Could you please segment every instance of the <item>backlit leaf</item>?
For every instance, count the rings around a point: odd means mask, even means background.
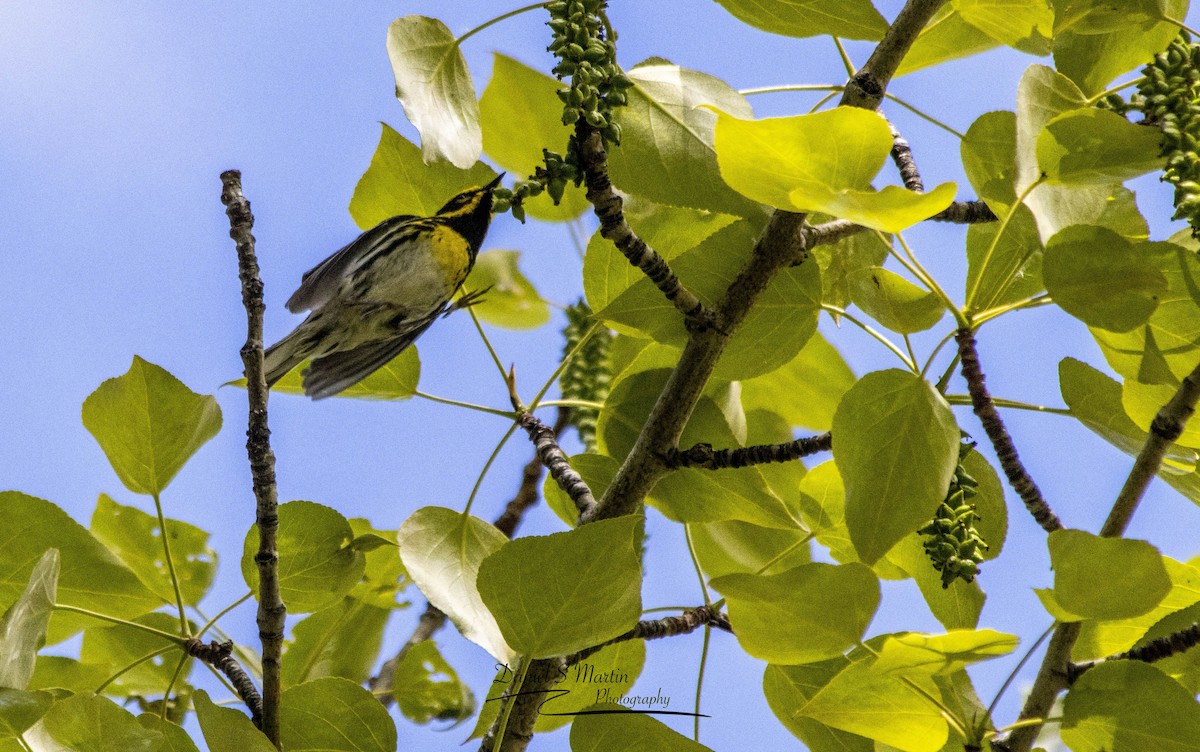
[[[904,536],[930,519],[945,495],[958,459],[959,430],[947,404],[930,384],[912,373],[896,370],[869,373],[845,394],[833,421],[834,457],[846,487],[846,521],[853,544],[864,563],[874,563]]]
[[[646,642],[642,640],[628,640],[605,647],[585,660],[568,668],[566,677],[555,685],[555,691],[563,694],[551,697],[543,704],[534,731],[540,733],[559,728],[576,719],[570,715],[554,715],[580,712],[598,703],[616,702],[629,691],[641,674],[646,656]],[[511,675],[508,683],[492,684],[502,692],[511,682]]]
[[[1181,752],[1200,749],[1200,706],[1189,692],[1154,666],[1137,661],[1115,661],[1101,664],[1083,674],[1067,694],[1063,707],[1062,738],[1075,752],[1142,752],[1146,750]]]
[[[916,286],[903,277],[882,267],[868,267],[851,274],[848,279],[851,301],[887,329],[902,334],[911,334],[931,328],[942,318],[946,311],[944,303],[934,293]]]
[[[708,752],[709,748],[678,733],[653,717],[637,712],[618,712],[581,716],[574,721],[570,736],[571,752]],[[621,710],[615,706],[606,706],[607,710]]]
[[[450,721],[460,721],[471,716],[476,708],[472,692],[459,678],[457,674],[442,656],[433,640],[425,640],[409,647],[395,666],[392,693],[401,712],[406,718],[418,724],[428,724],[431,720]]]
[[[56,702],[43,716],[41,724],[27,733],[27,741],[33,749],[65,749],[74,752],[157,752],[163,739],[163,734],[140,725],[133,715],[110,700],[94,695],[80,694]]]
[[[1084,618],[1103,619],[1118,619],[1138,616],[1152,610],[1171,589],[1171,582],[1159,552],[1147,542],[1120,538],[1103,538],[1078,530],[1063,529],[1051,533],[1048,541],[1054,576],[1054,598],[1065,609]]]
[[[1070,184],[1108,184],[1122,182],[1163,167],[1163,159],[1158,155],[1160,134],[1152,129],[1131,123],[1123,117],[1112,112],[1093,108],[1065,112],[1049,121],[1038,136],[1036,144],[1038,166],[1051,183]]]
[[[887,27],[887,22],[868,0],[717,0],[733,15],[747,24],[772,33],[798,37],[808,37],[828,34],[851,39],[880,40]]]
[[[278,564],[277,569],[281,596],[290,614],[308,613],[317,611],[338,601],[358,583],[364,570],[363,554],[349,546],[355,535],[346,519],[334,509],[309,501],[292,501],[278,506],[279,524],[277,535]],[[241,568],[246,583],[257,596],[259,585],[258,567],[254,560],[259,544],[258,527],[252,525],[245,538]]]
[[[82,416],[84,425],[100,445],[120,479],[131,492],[152,495],[160,493],[192,455],[220,430],[221,413],[214,397],[194,393],[164,369],[135,356],[127,374],[104,381],[83,403]]]
[[[290,752],[394,752],[397,748],[396,726],[384,705],[361,685],[341,678],[327,677],[291,687],[283,692],[280,704],[280,725],[282,746]]]
[[[291,638],[285,645],[284,659],[282,663],[282,680],[285,687],[297,685],[313,679],[331,676],[347,679],[356,683],[363,683],[369,678],[378,655],[390,611],[346,596],[339,602],[306,616],[292,627]]]
[[[479,255],[464,287],[472,291],[487,290],[481,301],[473,305],[472,309],[482,320],[497,326],[515,329],[536,328],[550,320],[549,307],[528,279],[517,267],[521,252],[513,250],[492,250]]]
[[[468,169],[476,162],[482,150],[479,107],[467,63],[453,34],[440,20],[416,15],[397,18],[390,26],[387,35],[387,50],[396,82],[396,93],[408,118],[421,134],[423,158],[427,164],[444,158],[461,169]]]
[[[54,697],[51,693],[13,689],[0,682],[0,740],[11,739],[21,734],[32,726],[41,718],[54,702]]]
[[[205,690],[197,690],[192,697],[198,721],[209,749],[218,752],[229,750],[237,750],[241,752],[275,752],[276,748],[264,734],[256,728],[249,717],[244,713],[234,709],[220,707],[213,703]]]
[[[518,538],[505,544],[481,563],[477,581],[479,595],[494,616],[507,643],[522,655],[538,658],[569,654],[620,635],[634,626],[641,612],[641,548],[643,519],[639,514],[594,522],[567,532]],[[592,607],[598,602],[606,604],[602,610]]]
[[[1188,10],[1188,0],[1153,0],[1150,8],[1141,0],[1124,0],[1118,3],[1101,0],[1077,0],[1059,4],[1053,48],[1055,67],[1073,80],[1089,95],[1101,93],[1117,76],[1146,64],[1154,55],[1165,49],[1180,30],[1175,23],[1159,20],[1165,18],[1184,19]]]
[[[517,655],[505,641],[493,615],[484,604],[476,587],[476,580],[481,562],[504,545],[508,538],[492,525],[477,518],[440,507],[425,507],[413,513],[404,523],[397,534],[402,562],[412,578],[426,598],[453,621],[463,636],[481,646],[500,663],[511,663]]]
[[[1047,290],[1061,308],[1091,326],[1115,332],[1127,332],[1146,323],[1167,291],[1168,280],[1160,268],[1175,246],[1170,244],[1130,243],[1110,230],[1094,226],[1076,225],[1065,229],[1052,237],[1046,247],[1043,274]]]
[[[46,551],[32,569],[27,583],[19,597],[9,606],[0,619],[0,687],[23,689],[28,686],[34,671],[37,653],[45,643],[48,624],[56,599],[59,570],[59,550],[51,549]]]
[[[807,342],[798,355],[782,367],[762,376],[742,382],[742,402],[747,411],[758,408],[776,411],[793,426],[801,426],[818,431],[829,430],[838,402],[855,381],[853,373],[838,351],[818,332]]]

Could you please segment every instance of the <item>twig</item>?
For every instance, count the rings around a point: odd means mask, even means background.
[[[959,349],[962,374],[966,382],[975,413],[979,418],[993,446],[1000,464],[1014,491],[1019,495],[1034,518],[1046,532],[1054,532],[1064,526],[1044,499],[1039,489],[1021,462],[1011,438],[985,386],[985,378],[980,365],[975,339],[970,329],[965,328],[958,331],[955,336]]]
[[[192,637],[186,641],[185,650],[188,654],[212,666],[228,678],[240,698],[251,712],[251,717],[256,726],[262,726],[264,705],[263,700],[249,676],[232,656],[233,645],[232,641],[203,643],[199,638]]]
[[[588,485],[576,471],[571,467],[566,455],[558,445],[556,439],[556,432],[537,418],[522,405],[516,391],[514,370],[510,370],[507,378],[511,402],[517,414],[517,424],[526,431],[534,445],[538,459],[547,469],[560,488],[570,497],[582,517],[590,514],[595,507],[596,502]]]
[[[679,616],[639,621],[634,628],[619,636],[598,645],[585,649],[566,658],[566,665],[570,667],[590,657],[604,648],[617,643],[636,639],[651,640],[680,635],[688,634],[703,626],[707,625],[728,632],[733,631],[726,615],[708,606],[701,606],[686,611]]]
[[[710,444],[700,443],[685,450],[670,449],[663,458],[668,468],[697,467],[712,470],[728,468],[739,468],[751,465],[789,462],[824,451],[832,449],[832,435],[827,432],[817,436],[803,437],[790,442],[766,445],[756,445],[733,449],[714,450]]]
[[[230,235],[236,243],[243,302],[247,312],[247,340],[241,350],[245,371],[249,404],[249,421],[247,447],[256,502],[256,522],[260,538],[255,560],[259,575],[259,605],[257,620],[262,649],[263,691],[261,731],[279,748],[279,705],[281,694],[280,660],[283,642],[286,607],[281,599],[277,570],[278,557],[276,536],[278,525],[275,459],[270,446],[267,413],[268,392],[263,373],[263,289],[254,247],[253,218],[249,203],[242,193],[240,171],[230,170],[222,173],[222,202],[226,207],[231,226]]]
[[[917,166],[910,145],[893,124],[888,121],[893,140],[891,156],[899,171],[903,183],[908,190],[920,193],[924,192],[923,182]],[[955,201],[943,210],[928,220],[961,224],[984,223],[998,221],[998,218],[984,202],[976,200],[963,202]]]
[[[1200,399],[1200,364],[1184,379],[1174,395],[1160,411],[1152,423],[1150,432],[1100,533],[1104,537],[1118,537],[1123,534],[1150,480],[1160,466],[1167,447],[1180,435]],[[1059,691],[1066,688],[1070,679],[1070,655],[1080,630],[1080,622],[1069,622],[1057,627],[1030,692],[1016,722],[1033,721],[1047,716]],[[992,745],[1008,752],[1029,752],[1041,728],[1041,722],[1015,729],[1006,740]]]
[[[962,202],[956,201],[941,212],[929,218],[930,221],[946,222],[960,224],[977,224],[994,222],[1000,220],[985,202],[976,200]]]
[[[600,222],[600,234],[613,243],[632,265],[644,272],[650,280],[684,316],[688,329],[694,331],[712,327],[715,323],[713,314],[694,293],[685,287],[662,257],[645,243],[629,226],[623,213],[623,200],[614,192],[608,173],[607,154],[601,133],[581,119],[576,126],[576,141],[587,187],[586,196]]]
[[[494,526],[511,539],[526,510],[537,502],[539,497],[538,493],[544,466],[540,454],[535,451],[535,455],[523,468],[521,484],[515,496],[507,504],[504,511],[494,522]],[[559,435],[567,428],[571,412],[570,408],[559,407],[552,431],[553,435]]]
[[[1186,651],[1200,643],[1200,621],[1189,627],[1166,636],[1154,639],[1141,647],[1135,648],[1100,659],[1068,665],[1067,678],[1068,684],[1072,684],[1084,673],[1099,664],[1117,660],[1134,660],[1149,663],[1158,661]]]

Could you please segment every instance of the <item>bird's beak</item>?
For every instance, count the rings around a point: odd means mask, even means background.
[[[505,177],[506,173],[502,172],[492,181],[485,186],[485,190],[493,190],[499,186],[502,179]]]

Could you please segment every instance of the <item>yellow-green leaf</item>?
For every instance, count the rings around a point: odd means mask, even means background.
[[[333,397],[373,400],[403,400],[411,398],[415,393],[419,381],[421,366],[416,345],[407,348],[403,352],[356,384],[338,393]],[[303,374],[311,362],[306,360],[290,371],[271,387],[272,393],[303,395]],[[233,383],[238,386],[245,387],[245,379]]]
[[[1099,619],[1118,619],[1138,616],[1152,610],[1171,589],[1171,582],[1159,552],[1147,542],[1120,538],[1102,538],[1080,530],[1063,529],[1051,533],[1048,542],[1054,575],[1054,599],[1065,609],[1084,618]]]
[[[517,267],[521,252],[514,250],[493,250],[479,255],[472,271],[465,284],[466,289],[473,291],[487,290],[480,302],[474,304],[472,308],[481,319],[497,326],[515,329],[537,328],[550,320],[549,307],[528,279]]]
[[[851,39],[878,41],[887,29],[887,22],[868,0],[717,0],[736,18],[754,27],[778,34],[797,37],[808,37],[828,34]]]
[[[218,432],[221,426],[221,413],[214,397],[194,393],[164,369],[135,356],[127,374],[104,381],[83,403],[82,416],[84,425],[100,445],[120,479],[131,492],[151,495],[159,494],[194,453]]]
[[[1160,268],[1175,246],[1167,243],[1143,243],[1135,245],[1107,228],[1075,224],[1057,233],[1047,244],[1043,266],[1043,276],[1047,290],[1060,307],[1090,326],[1115,332],[1128,332],[1146,323],[1167,291],[1168,281]]]
[[[1125,117],[1092,107],[1063,113],[1049,121],[1038,136],[1036,146],[1038,167],[1050,183],[1071,184],[1110,184],[1124,181],[1163,167],[1163,161],[1159,154],[1160,133],[1153,129],[1130,123]]]
[[[861,269],[849,275],[848,282],[851,301],[887,329],[905,335],[923,331],[936,325],[946,312],[945,306],[937,295],[914,284],[897,274],[877,266]]]

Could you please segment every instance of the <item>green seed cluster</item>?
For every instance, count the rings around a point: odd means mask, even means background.
[[[612,375],[609,353],[612,335],[610,331],[602,327],[591,335],[560,376],[560,384],[563,398],[601,403],[608,395]],[[575,348],[593,323],[590,309],[582,299],[566,309],[568,322],[563,331],[565,341],[564,356]],[[588,452],[596,452],[596,424],[598,416],[598,410],[573,406],[570,411],[570,423],[576,428],[578,436]]]
[[[545,190],[557,206],[562,201],[566,186],[570,182],[579,183],[582,176],[577,167],[563,158],[560,154],[543,149],[544,166],[538,167],[531,179],[518,180],[514,184],[513,189],[499,188],[493,192],[493,213],[501,213],[511,211],[514,217],[524,223],[525,217],[523,202],[528,198],[539,195]]]
[[[1177,210],[1171,219],[1185,219],[1191,224],[1193,237],[1200,237],[1200,45],[1192,44],[1187,34],[1180,34],[1164,52],[1160,54],[1142,71],[1145,77],[1139,85],[1132,104],[1144,113],[1145,122],[1158,126],[1162,133],[1159,153],[1167,159],[1162,179],[1175,185],[1174,204]]]
[[[616,62],[615,39],[606,34],[604,11],[607,0],[552,0],[547,6],[551,19],[548,24],[553,33],[553,41],[548,48],[559,60],[552,72],[561,80],[570,79],[570,87],[557,93],[564,104],[563,124],[573,125],[581,119],[601,132],[606,141],[619,145],[621,133],[619,125],[612,120],[612,109],[626,104],[625,90],[632,86],[632,82],[623,74]]]
[[[935,568],[941,572],[943,588],[947,588],[957,578],[971,583],[979,571],[978,566],[983,560],[983,553],[989,546],[980,536],[974,525],[977,519],[976,506],[968,501],[977,494],[978,483],[965,469],[963,461],[976,445],[972,442],[964,441],[960,446],[958,465],[950,484],[946,499],[940,504],[932,521],[917,531],[921,535],[930,537],[923,545]]]

